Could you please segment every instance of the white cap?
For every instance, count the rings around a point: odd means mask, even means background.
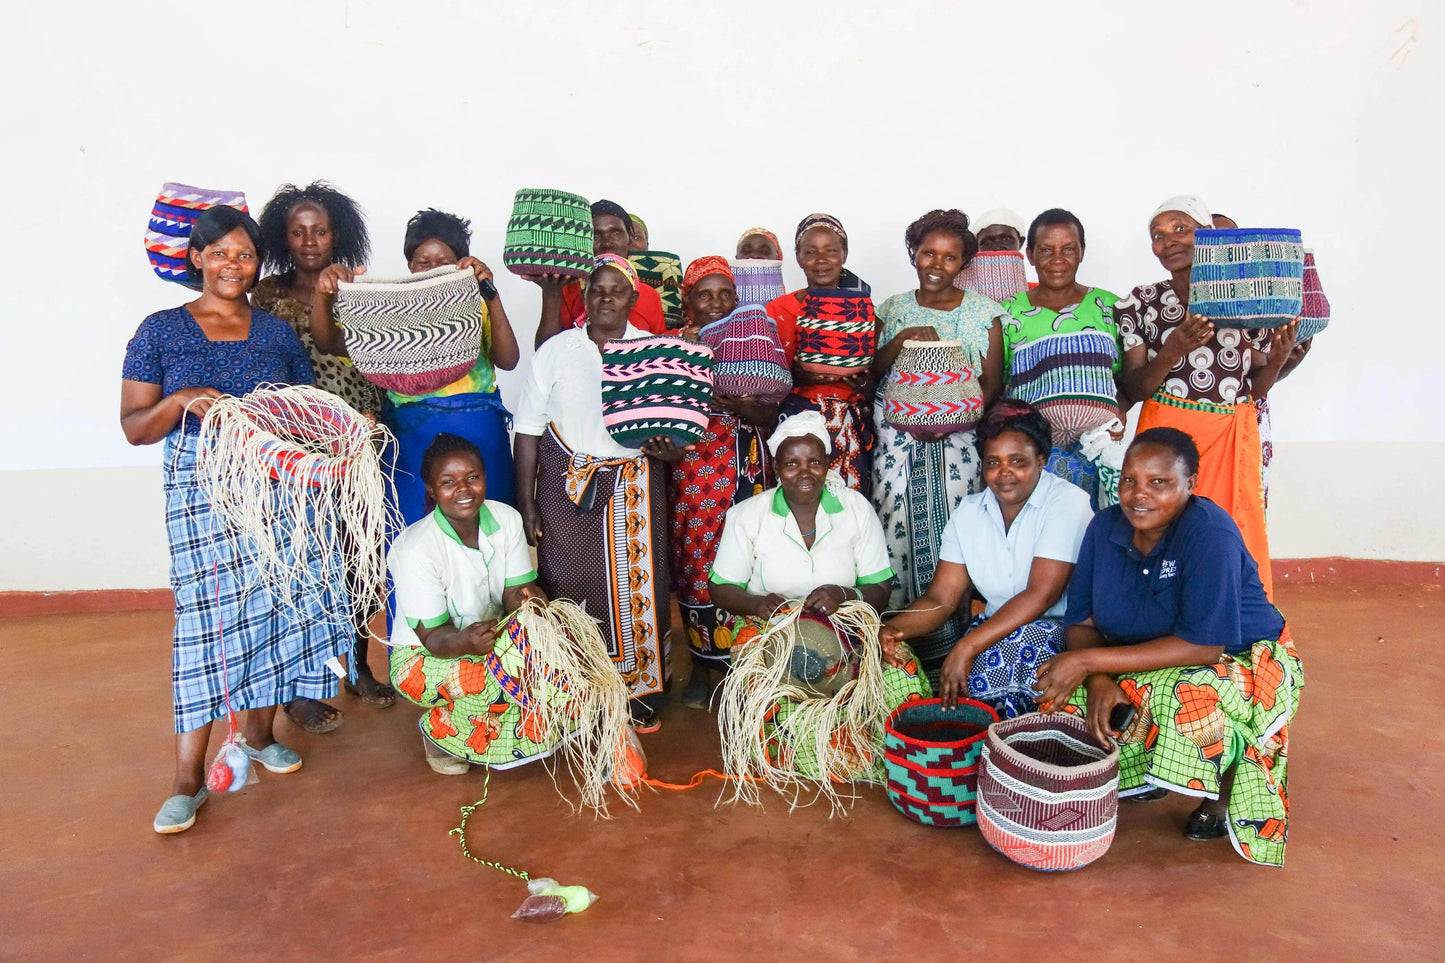
[[[1022,217],[1008,208],[996,208],[985,212],[978,217],[972,228],[976,235],[989,226],[998,225],[1010,227],[1022,238],[1027,236],[1027,226]]]

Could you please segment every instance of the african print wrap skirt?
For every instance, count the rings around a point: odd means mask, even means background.
[[[1287,625],[1279,640],[1257,641],[1249,652],[1224,656],[1214,665],[1159,669],[1114,677],[1136,708],[1136,718],[1120,739],[1120,796],[1130,796],[1162,787],[1188,795],[1218,799],[1221,776],[1233,765],[1236,774],[1229,800],[1228,829],[1233,846],[1244,858],[1262,865],[1282,866],[1288,829],[1287,765],[1289,724],[1297,708],[1304,679],[1302,667]],[[1085,714],[1086,690],[1080,686],[1064,711]]]
[[[977,655],[972,664],[968,679],[968,697],[986,704],[995,709],[1000,718],[1013,718],[1036,710],[1036,694],[1034,690],[1034,675],[1039,665],[1064,650],[1064,630],[1061,622],[1049,619],[1040,619],[1024,625]],[[969,622],[967,631],[972,632],[987,620],[981,613]]]
[[[570,449],[552,424],[539,442],[537,504],[544,530],[538,545],[539,585],[550,597],[571,599],[600,622],[600,631],[632,697],[656,709],[665,705],[670,641],[670,574],[667,553],[667,516],[664,474],[644,455],[614,459],[596,458]]]
[[[170,581],[176,602],[173,654],[174,725],[177,733],[191,731],[225,716],[225,686],[229,682],[231,706],[237,711],[275,706],[299,698],[328,698],[337,695],[338,679],[325,664],[328,659],[350,654],[353,642],[352,626],[331,624],[327,613],[349,610],[345,584],[331,585],[325,597],[297,597],[298,614],[280,606],[254,576],[252,561],[238,548],[235,538],[219,537],[225,521],[213,512],[195,469],[198,434],[175,431],[166,437],[164,449],[164,483],[167,531],[171,552]]]
[[[710,600],[709,576],[726,514],[732,506],[776,484],[767,447],[768,431],[745,422],[729,412],[716,412],[701,439],[671,471],[672,517],[671,536],[676,592],[692,658],[726,665],[730,657],[731,633],[721,628],[732,620],[731,614],[717,609]]]
[[[862,398],[845,399],[834,395],[809,393],[806,389],[796,390],[785,398],[779,409],[779,421],[803,411],[816,411],[823,415],[832,441],[830,469],[837,472],[848,487],[868,497],[871,487],[871,469],[876,438],[871,410]]]

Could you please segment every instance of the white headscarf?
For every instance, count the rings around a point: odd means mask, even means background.
[[[1213,223],[1213,217],[1209,206],[1203,199],[1196,195],[1178,195],[1163,202],[1150,216],[1150,223],[1162,213],[1172,211],[1183,213],[1193,219],[1200,228],[1211,228]]]
[[[975,235],[990,226],[1000,225],[1012,228],[1021,238],[1025,238],[1027,234],[1027,226],[1021,216],[1009,209],[1003,208],[996,208],[983,213],[971,227]]]
[[[768,443],[771,454],[776,458],[782,443],[788,439],[809,436],[817,437],[822,443],[825,454],[831,454],[832,446],[825,419],[819,412],[809,410],[792,415],[781,422],[773,431]]]

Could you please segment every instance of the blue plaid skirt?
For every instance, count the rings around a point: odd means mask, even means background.
[[[232,538],[220,537],[224,521],[213,513],[195,472],[197,434],[177,431],[166,437],[165,450],[166,523],[171,555],[170,583],[176,599],[173,662],[174,719],[176,732],[190,731],[225,716],[222,642],[233,707],[238,711],[282,704],[298,697],[327,698],[337,694],[339,680],[324,664],[329,658],[350,653],[353,638],[351,626],[330,624],[326,612],[344,611],[346,585],[336,585],[319,597],[297,599],[304,618],[279,607],[266,589],[256,586],[251,562],[239,552]]]
[[[1063,651],[1064,631],[1060,621],[1041,619],[1024,625],[975,657],[969,676],[969,698],[984,702],[997,710],[1001,718],[1010,718],[1036,710],[1036,696],[1033,686],[1034,674],[1037,666]],[[969,622],[968,631],[972,631],[986,621],[984,615],[978,615]]]

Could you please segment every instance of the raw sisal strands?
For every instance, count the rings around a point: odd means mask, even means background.
[[[250,560],[253,582],[246,591],[265,588],[278,605],[300,619],[309,598],[345,600],[324,616],[333,625],[360,626],[377,610],[386,588],[385,543],[401,527],[394,497],[388,497],[391,480],[383,468],[379,442],[394,443],[389,431],[351,408],[342,398],[314,387],[262,385],[246,395],[216,398],[202,420],[197,458],[198,480],[223,524],[213,537],[232,540],[240,556]]]
[[[821,697],[789,681],[790,655],[801,640],[796,625],[802,611],[802,599],[789,600],[773,614],[764,633],[732,651],[733,662],[719,694],[719,728],[724,770],[734,777],[731,801],[760,805],[759,781],[789,798],[789,810],[824,799],[834,815],[844,811],[856,795],[851,790],[854,776],[879,757],[886,720],[890,712],[883,674],[879,614],[862,600],[844,602],[830,619],[835,627],[857,641],[849,659],[857,665],[857,674],[829,698]],[[807,740],[816,754],[821,779],[810,778],[793,767],[784,747]],[[791,716],[777,724],[767,717],[783,698],[798,703]],[[814,796],[806,803],[800,802],[806,792]]]

